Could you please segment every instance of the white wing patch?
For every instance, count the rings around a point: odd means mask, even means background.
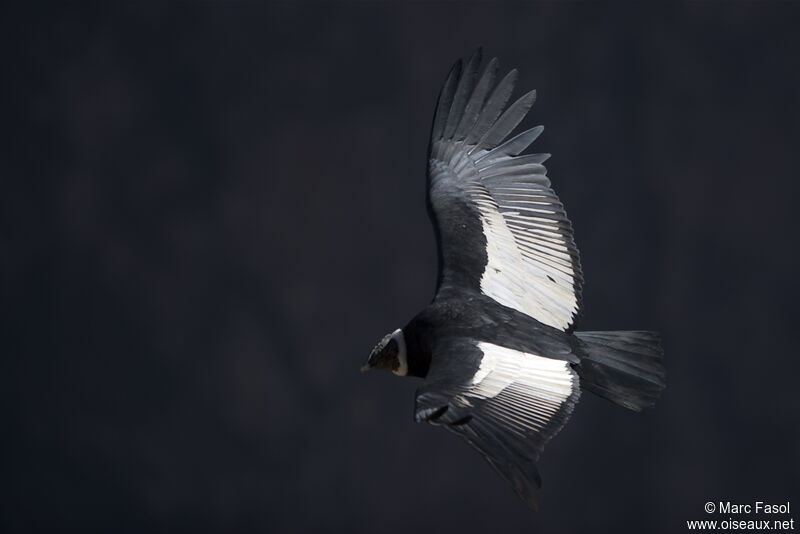
[[[479,78],[480,53],[476,53],[465,66],[459,62],[451,71],[440,94],[431,135],[429,170],[429,199],[436,215],[441,250],[448,250],[443,255],[442,275],[471,268],[475,262],[464,268],[464,260],[475,258],[475,252],[463,238],[462,230],[467,228],[457,217],[478,216],[487,244],[487,262],[482,273],[469,273],[479,286],[475,289],[498,302],[559,330],[568,331],[579,311],[582,278],[577,249],[573,240],[572,229],[563,206],[550,186],[543,163],[550,155],[524,153],[542,132],[544,127],[538,126],[508,138],[527,114],[535,99],[535,91],[529,91],[507,106],[518,74],[514,69],[495,85],[497,61],[493,59]],[[462,202],[473,204],[478,208],[475,214],[448,208]]]
[[[478,206],[487,246],[488,261],[480,281],[481,291],[498,302],[526,314],[543,323],[563,331],[568,329],[580,306],[575,291],[575,274],[566,239],[553,217],[562,207],[553,203],[545,186],[528,184],[493,187],[494,196],[481,184],[473,182],[466,190]]]
[[[551,359],[480,341],[477,346],[483,354],[481,364],[468,389],[466,396],[483,399],[492,399],[498,402],[487,404],[486,409],[513,427],[522,427],[529,430],[537,430],[543,428],[567,400],[579,391],[577,375],[566,361]]]

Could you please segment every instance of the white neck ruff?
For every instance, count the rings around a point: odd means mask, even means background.
[[[406,376],[408,372],[408,362],[405,338],[402,329],[397,329],[392,334],[392,338],[398,343],[398,360],[399,364],[398,369],[391,372],[399,376]]]

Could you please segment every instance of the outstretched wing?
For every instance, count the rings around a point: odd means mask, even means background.
[[[525,116],[535,100],[535,90],[525,94],[505,109],[518,76],[514,69],[495,85],[498,60],[492,59],[478,79],[481,51],[477,51],[464,68],[460,60],[452,69],[440,93],[431,134],[428,174],[428,205],[436,234],[439,253],[439,274],[437,291],[450,287],[476,289],[503,305],[516,309],[543,323],[563,331],[570,330],[579,311],[582,274],[570,224],[563,206],[550,186],[543,163],[550,155],[544,154],[519,155],[542,133],[541,125],[505,140]]]
[[[437,346],[435,362],[441,362],[437,368],[433,362],[428,378],[429,382],[417,391],[415,419],[441,425],[466,439],[504,477],[510,482],[519,496],[536,510],[535,492],[542,484],[535,464],[545,444],[564,426],[580,395],[579,378],[568,361],[547,358],[488,343],[465,339],[454,339]],[[462,368],[469,363],[475,369],[466,378],[449,375],[454,367]],[[459,360],[462,365],[455,366],[444,363]]]

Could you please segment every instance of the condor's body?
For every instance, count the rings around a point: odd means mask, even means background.
[[[441,291],[435,299],[402,329],[406,340],[409,375],[423,378],[427,376],[432,361],[445,369],[451,369],[453,375],[461,374],[471,377],[480,364],[480,358],[470,358],[468,353],[454,355],[460,365],[448,365],[447,357],[433,358],[438,343],[445,344],[454,339],[463,338],[494,343],[501,341],[503,346],[525,352],[540,354],[546,357],[575,363],[579,362],[577,342],[576,338],[541,323],[518,311],[499,305],[490,298],[478,293],[464,294],[459,291]]]

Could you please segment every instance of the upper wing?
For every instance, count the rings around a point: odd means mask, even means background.
[[[460,60],[452,69],[441,91],[432,128],[428,174],[428,205],[436,234],[439,253],[439,276],[437,290],[449,286],[475,288],[502,304],[524,313],[543,323],[563,331],[570,330],[579,311],[582,274],[570,224],[563,206],[550,186],[543,163],[550,155],[544,154],[520,155],[544,129],[540,125],[503,142],[525,116],[535,100],[535,90],[527,93],[505,109],[517,77],[514,69],[493,88],[497,70],[497,60],[492,58],[479,80],[480,51],[476,51],[464,69]]]
[[[435,361],[442,364],[438,367],[432,367],[426,384],[417,393],[415,412],[416,420],[439,424],[465,438],[503,476],[510,482],[519,496],[532,507],[536,508],[535,491],[542,484],[535,464],[546,442],[563,427],[579,398],[580,389],[578,376],[567,361],[551,359],[488,343],[456,338],[437,348]],[[463,363],[472,362],[475,369],[468,378],[448,376],[454,366],[443,363],[456,358]]]

